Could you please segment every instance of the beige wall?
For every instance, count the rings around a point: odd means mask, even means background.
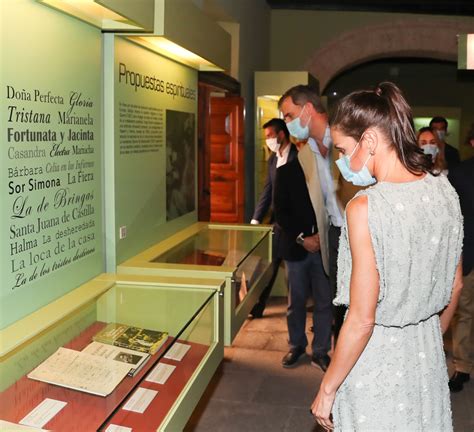
[[[254,155],[255,151],[254,132],[254,71],[261,70],[269,70],[270,46],[270,9],[265,0],[194,0],[195,4],[199,6],[216,21],[239,23],[239,41],[238,46],[239,52],[238,79],[241,84],[241,94],[245,101],[245,198],[245,222],[250,221],[254,206],[254,178],[255,162]]]
[[[231,73],[240,81],[245,102],[246,117],[245,146],[246,154],[245,165],[246,221],[250,218],[253,211],[258,188],[255,184],[255,171],[259,161],[255,159],[256,147],[255,139],[254,78],[254,71],[274,70],[272,71],[304,70],[314,53],[342,34],[369,26],[376,26],[409,20],[434,19],[431,15],[352,12],[279,10],[270,10],[265,0],[193,0],[195,4],[215,20],[223,23],[223,27],[232,30],[233,38],[238,33],[238,43],[234,40],[232,45],[238,49],[238,64],[236,68],[236,53],[233,51],[234,63]],[[467,106],[472,98],[466,98],[458,103],[463,113],[461,128],[461,135],[467,130],[471,117],[472,109]],[[437,21],[474,27],[474,17],[436,16]],[[454,106],[452,102],[443,104],[442,100],[438,105]]]
[[[340,96],[361,88],[368,88],[381,81],[388,80],[395,82],[403,91],[416,116],[432,118],[435,114],[458,120],[457,128],[453,128],[457,123],[451,121],[449,129],[451,134],[448,138],[449,143],[459,148],[462,158],[465,159],[474,155],[474,151],[463,144],[465,138],[471,124],[474,120],[474,106],[472,102],[474,98],[474,71],[458,71],[456,64],[451,62],[428,62],[417,58],[407,63],[398,62],[394,60],[379,62],[367,63],[340,75],[330,83],[327,89],[332,107],[336,98],[332,97],[332,92],[337,91]]]
[[[271,41],[270,64],[272,70],[308,70],[322,80],[322,91],[327,79],[321,76],[325,72],[325,64],[330,63],[332,54],[334,61],[339,61],[337,52],[354,41],[352,37],[358,37],[365,32],[364,27],[370,26],[380,32],[384,29],[407,29],[407,32],[423,28],[413,40],[413,44],[428,42],[423,51],[414,51],[412,56],[454,61],[457,56],[455,41],[456,29],[474,28],[474,17],[387,13],[274,10],[271,14]],[[462,142],[474,118],[474,110],[472,102],[474,95],[474,72],[470,71],[457,72],[454,63],[434,65],[430,72],[410,77],[402,76],[392,79],[401,86],[413,107],[420,106],[433,105],[460,110],[460,141]],[[399,30],[398,35],[404,35],[405,48],[401,49],[402,42],[395,38],[397,31],[387,31],[384,42],[390,51],[385,57],[407,56],[405,47],[410,45],[410,34]],[[347,60],[347,69],[357,64],[357,55],[361,58],[360,63],[381,58],[385,56],[374,54],[373,59],[363,53],[371,48],[362,45],[359,51],[352,49],[351,54],[352,58]],[[345,77],[346,82],[351,80],[352,90],[366,86],[360,69],[359,74],[349,71]],[[449,40],[443,46],[435,38],[443,32],[450,33]],[[472,155],[472,151],[460,144],[461,156],[465,158]],[[385,35],[381,34],[373,39],[374,46],[383,43],[379,39]],[[317,65],[318,54],[324,55],[324,63]],[[390,77],[378,77],[374,76],[374,80],[371,84]],[[372,43],[370,36],[365,38],[366,43]],[[319,67],[320,77],[314,70]],[[337,39],[341,49],[337,49]],[[397,47],[400,51],[397,56]]]
[[[321,11],[273,10],[271,14],[271,40],[270,65],[272,70],[301,70],[306,64],[312,53],[333,39],[346,32],[357,29],[361,29],[369,25],[378,25],[411,19],[433,19],[432,15],[390,13],[353,12]],[[463,25],[470,24],[474,27],[474,17],[440,16],[436,15],[437,20],[449,22],[455,21]]]

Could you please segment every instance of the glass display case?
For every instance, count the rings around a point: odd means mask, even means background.
[[[115,431],[120,426],[129,430],[182,430],[223,357],[222,326],[222,300],[219,281],[200,279],[197,287],[191,279],[102,275],[9,327],[1,331],[0,430],[8,430],[10,423],[58,431]],[[88,348],[107,323],[119,323],[134,330],[146,330],[148,335],[160,332],[161,339],[158,350],[150,355],[133,350],[134,356],[115,355],[112,368],[97,352],[92,359],[81,350]],[[120,368],[127,371],[118,377],[116,386],[105,396],[99,395],[98,389],[102,384],[108,387]],[[132,376],[130,365],[141,354],[146,360]],[[68,356],[60,358],[62,363],[68,362],[70,352],[75,357],[66,366],[56,360],[59,354],[68,352]],[[53,372],[45,376],[44,366],[55,360]],[[107,350],[123,350],[109,342],[101,346]],[[76,372],[80,371],[81,384],[77,384]],[[87,385],[90,381],[94,387],[93,393]],[[120,367],[114,369],[120,359]],[[39,378],[39,369],[44,373]]]
[[[271,276],[271,251],[272,231],[271,226],[259,225],[213,224],[200,222],[192,225],[119,265],[116,271],[120,274],[131,274],[154,275],[201,279],[206,277],[223,281],[224,309],[224,343],[230,345]]]

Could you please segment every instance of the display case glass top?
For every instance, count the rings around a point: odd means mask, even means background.
[[[120,264],[117,269],[120,274],[154,274],[164,276],[172,276],[206,278],[220,278],[231,277],[252,255],[254,261],[259,261],[264,268],[271,260],[271,226],[263,226],[207,223],[199,222],[184,229]]]
[[[151,262],[162,263],[187,264],[238,267],[245,258],[259,243],[268,234],[264,231],[258,231],[254,230],[250,231],[237,229],[223,229],[217,226],[207,226],[195,234],[186,239],[177,245],[155,257]]]
[[[105,292],[72,310],[64,317],[7,354],[1,357],[0,421],[28,425],[48,430],[73,431],[106,430],[110,424],[141,430],[161,430],[161,426],[175,409],[177,402],[198,370],[220,344],[217,319],[218,300],[217,289],[214,282],[195,290],[180,281],[167,280],[151,282],[133,282],[133,278],[127,281],[110,283],[110,278],[105,278],[103,283],[109,285]],[[127,331],[121,336],[104,340],[98,338],[109,323],[122,324]],[[55,411],[50,405],[59,406],[58,412],[48,418],[46,411]],[[56,362],[53,370],[46,367],[51,360]],[[115,377],[117,384],[111,390],[110,382]],[[71,358],[71,364],[61,364]],[[155,351],[148,350],[153,344]]]
[[[182,230],[118,265],[117,273],[123,275],[151,275],[187,278],[196,280],[205,279],[213,279],[220,281],[224,302],[224,342],[229,346],[271,277],[272,247],[272,225],[223,224],[199,222]]]

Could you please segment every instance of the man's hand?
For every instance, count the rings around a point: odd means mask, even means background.
[[[316,234],[311,236],[308,236],[304,238],[303,246],[308,252],[313,253],[314,253],[320,250],[320,240],[319,233]]]

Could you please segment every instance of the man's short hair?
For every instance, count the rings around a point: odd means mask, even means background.
[[[326,110],[323,105],[320,97],[317,92],[314,88],[307,85],[298,85],[293,87],[286,91],[280,99],[278,105],[280,107],[285,99],[291,97],[292,102],[297,105],[302,106],[309,102],[310,102],[318,113],[326,113]]]
[[[430,127],[432,127],[432,124],[435,123],[444,123],[446,130],[448,127],[448,122],[446,118],[440,116],[436,116],[432,118],[429,124]]]
[[[263,129],[269,128],[273,128],[273,129],[277,135],[280,131],[283,131],[287,140],[289,140],[290,135],[287,127],[285,122],[282,119],[278,118],[273,118],[265,123],[263,126]]]

